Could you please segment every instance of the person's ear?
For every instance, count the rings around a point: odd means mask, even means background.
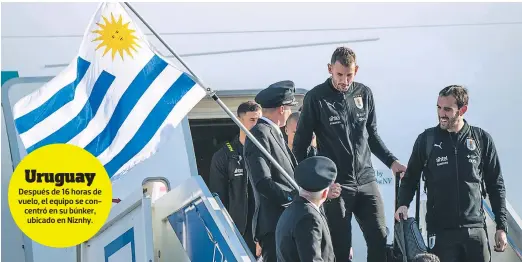
[[[332,65],[331,64],[327,64],[327,66],[329,74],[332,74]]]
[[[468,106],[466,105],[465,105],[459,109],[459,115],[462,116],[467,112],[467,110]]]
[[[321,198],[322,196],[323,200],[325,198],[327,198],[329,190],[329,188],[328,188],[326,189],[322,192]]]
[[[357,74],[359,67],[357,64],[355,68],[354,76]]]

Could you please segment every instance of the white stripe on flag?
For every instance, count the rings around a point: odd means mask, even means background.
[[[33,145],[52,134],[63,126],[76,116],[85,105],[92,90],[94,83],[99,76],[99,72],[95,77],[90,76],[95,72],[92,72],[93,67],[91,65],[78,85],[74,93],[74,99],[69,102],[26,132],[20,135],[20,137],[27,148]]]
[[[145,56],[140,56],[136,64],[132,64],[132,66],[127,66],[128,70],[124,72],[119,72],[118,68],[113,68],[113,72],[110,73],[118,76],[107,93],[103,100],[99,110],[85,129],[67,143],[76,145],[83,148],[92,141],[95,137],[99,135],[106,126],[113,114],[115,109],[123,94],[136,76],[154,55],[153,53],[150,53]]]
[[[163,72],[158,76],[136,104],[118,132],[112,144],[102,153],[97,157],[104,165],[108,162],[123,149],[123,148],[130,140],[141,126],[143,122],[160,99],[171,86],[178,78],[181,74],[181,72],[169,66],[167,66]]]
[[[140,152],[124,165],[115,173],[119,175],[110,178],[114,181],[122,175],[126,173],[130,168],[146,159],[156,152],[163,143],[164,145],[167,141],[162,140],[162,136],[161,132],[164,131],[172,132],[172,130],[168,130],[167,125],[176,126],[185,117],[195,104],[197,104],[206,94],[205,90],[200,86],[196,84],[191,89],[176,105],[170,113],[165,121],[144,148]],[[172,136],[164,135],[165,140],[169,140]]]
[[[58,91],[76,79],[76,58],[59,74],[63,77],[56,77],[41,87],[30,94],[20,99],[13,107],[13,111],[14,119],[18,118],[32,111],[40,106],[48,100]]]

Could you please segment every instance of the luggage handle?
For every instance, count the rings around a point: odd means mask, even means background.
[[[395,206],[394,204],[395,208],[394,213],[398,208],[398,200],[399,200],[398,196],[400,184],[400,173],[395,173]]]
[[[394,238],[392,247],[392,252],[399,251],[402,255],[399,257],[393,255],[393,258],[390,258],[394,261],[407,262],[406,250],[404,250],[404,244],[405,239],[398,237],[394,233]],[[394,215],[399,206],[399,191],[401,180],[401,173],[395,173],[395,208]],[[416,205],[415,218],[415,222],[418,226],[419,222],[420,196],[420,180],[416,187]],[[394,225],[403,228],[405,221],[402,215],[399,215],[399,221],[394,220]],[[398,246],[398,241],[404,243]],[[424,240],[421,241],[424,243]]]
[[[399,206],[398,207],[399,196],[399,192],[400,184],[401,176],[400,178],[401,173],[395,173],[395,209],[393,213],[394,215]],[[420,179],[419,182],[416,186],[416,190],[415,195],[416,193],[416,200],[415,219],[417,223],[419,223],[420,214],[419,216],[420,203]]]

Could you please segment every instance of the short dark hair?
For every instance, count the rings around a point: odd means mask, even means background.
[[[463,107],[468,105],[469,98],[468,91],[465,87],[458,85],[451,85],[446,87],[439,92],[439,96],[452,96],[456,99],[458,108],[459,109]]]
[[[241,116],[248,112],[256,112],[261,110],[261,106],[257,103],[254,101],[248,101],[240,104],[237,109],[237,116]]]
[[[429,253],[423,253],[415,256],[412,262],[440,262],[440,260],[436,255]]]
[[[331,59],[331,63],[332,65],[336,63],[338,61],[344,66],[349,66],[353,64],[356,65],[356,56],[353,50],[347,47],[338,47],[333,53]]]
[[[298,121],[301,114],[301,112],[299,111],[295,112],[293,112],[288,118],[286,122],[287,124],[291,122],[289,121],[296,121],[296,122]]]

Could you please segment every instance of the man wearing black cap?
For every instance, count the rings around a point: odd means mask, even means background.
[[[320,211],[320,207],[327,198],[330,185],[334,183],[337,173],[336,165],[333,161],[325,157],[319,156],[313,156],[299,163],[295,171],[295,175],[296,181],[300,187],[299,195],[282,214],[277,225],[276,236],[277,258],[279,262],[308,261],[335,261],[335,257],[331,240],[330,231],[324,214]]]
[[[244,148],[245,167],[253,188],[255,199],[255,211],[252,223],[254,236],[261,246],[263,261],[276,262],[275,231],[278,219],[285,208],[292,200],[296,193],[292,185],[247,136]],[[286,172],[293,179],[294,168],[297,164],[294,156],[284,140],[280,127],[284,125],[291,112],[291,107],[297,104],[294,97],[295,88],[293,81],[281,81],[271,85],[257,94],[255,101],[262,106],[262,116],[250,131],[252,134]]]
[[[363,84],[353,81],[358,69],[355,53],[351,49],[344,47],[339,47],[333,53],[327,69],[331,75],[325,82],[316,86],[305,95],[302,112],[299,121],[293,144],[293,151],[298,161],[302,161],[305,157],[314,132],[316,136],[319,155],[328,157],[336,163],[338,172],[337,181],[342,187],[341,196],[325,203],[324,207],[332,233],[332,240],[337,261],[350,261],[351,233],[351,223],[352,213],[355,215],[365,238],[367,246],[367,262],[381,262],[386,260],[386,240],[387,236],[383,202],[376,179],[371,159],[372,153],[395,173],[407,170],[387,148],[377,132],[375,101],[371,89]],[[332,185],[331,191],[335,190]]]

